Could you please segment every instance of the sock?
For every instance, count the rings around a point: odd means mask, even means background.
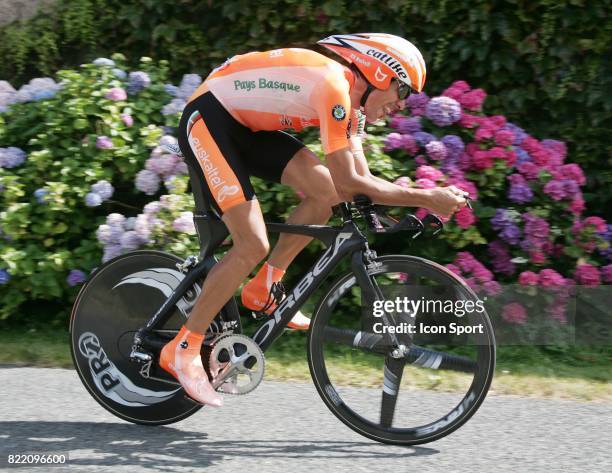
[[[266,261],[257,273],[255,277],[244,286],[241,295],[242,302],[244,306],[252,310],[259,310],[263,308],[268,299],[270,289],[273,283],[280,281],[284,275],[285,271],[274,267]],[[267,311],[269,312],[273,310],[274,306]]]

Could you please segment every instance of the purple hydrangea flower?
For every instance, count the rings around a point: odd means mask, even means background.
[[[134,230],[137,234],[142,244],[146,244],[150,241],[152,221],[147,214],[141,214],[136,217],[136,221],[134,226]]]
[[[494,272],[511,276],[515,271],[515,266],[511,259],[511,257],[507,247],[501,240],[495,240],[488,245],[488,252],[491,257],[491,261]]]
[[[131,127],[133,124],[134,123],[133,118],[130,114],[124,113],[119,116],[126,127]]]
[[[397,129],[399,133],[404,134],[410,134],[414,133],[418,131],[422,131],[421,118],[417,116],[415,117],[407,117],[403,115],[397,114],[391,121],[391,127]]]
[[[426,116],[435,124],[439,126],[447,126],[457,121],[461,118],[461,106],[457,101],[449,97],[443,96],[432,98],[427,104],[426,109]]]
[[[189,99],[189,98],[202,83],[202,77],[197,74],[185,74],[183,77],[176,93],[176,97],[185,101]]]
[[[169,103],[165,105],[162,109],[162,114],[167,116],[168,115],[174,115],[182,112],[186,105],[186,101],[180,98],[175,98]]]
[[[495,216],[491,220],[491,224],[494,230],[496,230],[501,238],[508,243],[514,245],[518,245],[521,238],[521,231],[519,227],[514,224],[507,210],[505,209],[497,209]]]
[[[186,163],[182,160],[181,160],[177,162],[177,163],[171,174],[180,175],[187,175],[188,173],[188,167]]]
[[[103,255],[102,260],[103,263],[108,261],[120,255],[121,255],[121,251],[122,249],[120,244],[112,244],[105,247]]]
[[[137,189],[143,192],[148,195],[153,195],[159,190],[160,180],[159,176],[154,172],[147,169],[142,170],[137,174],[135,184]]]
[[[392,132],[387,135],[384,142],[384,147],[385,151],[390,151],[396,149],[402,148],[403,142],[402,135],[398,133]]]
[[[89,192],[85,197],[85,205],[89,207],[95,207],[100,205],[103,201],[102,197],[98,194],[94,192]]]
[[[566,192],[562,181],[553,179],[547,183],[544,187],[544,192],[548,195],[554,200],[557,201],[561,200],[566,197]]]
[[[107,58],[101,58],[103,57],[99,58],[98,58],[93,61],[93,64],[100,67],[103,66],[110,67],[114,67],[116,63],[112,60]]]
[[[71,270],[66,280],[67,284],[72,287],[82,283],[86,280],[87,276],[86,275],[83,271],[74,269],[72,270]]]
[[[107,216],[106,223],[111,226],[121,227],[123,226],[126,219],[122,214],[116,213],[112,213]]]
[[[181,232],[188,233],[194,233],[195,229],[193,221],[193,216],[192,212],[184,212],[176,219],[175,219],[172,225],[174,230]]]
[[[48,191],[46,189],[40,188],[34,192],[34,196],[39,204],[43,204],[47,203],[46,196],[48,195]]]
[[[178,91],[178,87],[177,87],[172,84],[166,84],[165,83],[164,88],[167,93],[173,97],[175,97]]]
[[[128,80],[127,91],[129,95],[134,95],[140,92],[151,84],[151,80],[148,74],[142,71],[135,71],[129,73]]]
[[[113,101],[122,101],[127,99],[127,94],[126,92],[123,88],[115,87],[113,88],[112,88],[106,93],[105,98],[106,98]]]
[[[519,174],[511,174],[508,178],[511,184],[508,194],[509,199],[514,202],[519,203],[525,203],[530,202],[533,198],[533,193],[527,182],[523,176]]]
[[[459,136],[453,135],[445,135],[441,140],[445,146],[447,150],[447,156],[456,159],[464,152],[465,146],[463,142]]]
[[[434,160],[441,161],[445,159],[447,155],[447,151],[446,148],[442,142],[434,140],[429,142],[425,146],[427,154]]]
[[[113,68],[112,71],[115,76],[119,79],[121,80],[125,80],[127,76],[127,73],[121,69],[117,68]]]
[[[425,113],[425,109],[429,101],[429,97],[424,93],[422,92],[418,94],[412,94],[406,99],[406,103],[411,109],[413,115],[421,115]]]
[[[124,228],[126,231],[133,230],[134,230],[135,225],[136,221],[136,217],[130,217],[126,219],[124,223]]]
[[[437,140],[435,136],[429,133],[425,132],[416,132],[413,136],[417,143],[421,146],[426,146],[429,142]]]
[[[105,136],[98,136],[96,140],[96,147],[99,149],[112,149],[113,147],[113,143],[111,139],[109,137]]]
[[[141,240],[137,231],[129,230],[122,235],[120,239],[120,245],[123,250],[134,250],[139,248],[141,244]]]
[[[13,168],[21,165],[25,161],[27,156],[25,152],[19,148],[15,147],[10,147],[6,148],[0,148],[0,168]]]
[[[96,236],[98,241],[104,245],[110,243],[113,237],[113,227],[106,224],[101,224],[98,228],[96,232]]]
[[[104,180],[100,180],[92,186],[91,190],[95,193],[99,194],[102,200],[107,200],[112,196],[114,192],[114,188],[108,181]]]
[[[6,285],[11,278],[11,277],[8,271],[4,269],[0,269],[0,285]]]
[[[158,157],[149,158],[145,163],[145,168],[159,175],[166,176],[170,174],[173,170],[177,162],[177,158],[173,155],[169,154],[165,154]]]
[[[161,206],[159,202],[157,201],[152,201],[154,202],[150,202],[144,206],[143,210],[144,214],[151,215],[153,215],[157,213],[161,210]]]
[[[511,122],[507,122],[503,128],[511,131],[514,135],[514,139],[513,144],[516,146],[520,145],[523,141],[528,135],[524,130]]]
[[[514,150],[517,157],[516,165],[523,164],[523,163],[532,161],[531,156],[523,149],[519,147],[515,147]]]

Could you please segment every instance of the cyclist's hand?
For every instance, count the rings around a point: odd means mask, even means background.
[[[441,216],[448,217],[465,206],[467,202],[465,197],[467,197],[468,193],[454,186],[450,186],[446,187],[438,187],[429,190],[429,195],[428,202],[423,206],[432,212]]]

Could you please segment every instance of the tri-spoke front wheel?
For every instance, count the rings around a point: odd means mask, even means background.
[[[368,272],[374,290],[361,288],[352,272],[340,278],[321,301],[312,318],[308,347],[308,358],[312,377],[319,393],[330,410],[345,424],[362,435],[381,442],[406,445],[426,443],[440,438],[457,429],[471,417],[483,401],[493,377],[495,362],[495,344],[493,330],[483,303],[463,281],[441,265],[416,257],[398,255],[380,257]]]

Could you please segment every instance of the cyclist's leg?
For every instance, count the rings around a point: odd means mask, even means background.
[[[186,107],[179,128],[179,145],[190,165],[200,167],[206,183],[206,192],[211,204],[222,217],[233,239],[233,246],[207,276],[203,285],[201,294],[191,312],[188,320],[176,337],[163,348],[160,357],[160,366],[175,376],[190,396],[200,402],[216,406],[222,405],[222,401],[209,382],[201,362],[200,351],[203,335],[216,315],[232,296],[242,281],[267,253],[269,248],[263,217],[246,172],[240,161],[239,151],[233,144],[231,133],[242,133],[232,118],[210,94],[205,94]]]
[[[296,153],[286,166],[282,174],[281,183],[292,187],[302,198],[300,204],[295,208],[287,219],[287,223],[300,224],[325,224],[332,215],[331,207],[341,202],[336,192],[329,170],[309,149],[305,147]],[[282,269],[286,269],[296,256],[313,238],[291,234],[281,234],[277,243],[271,252],[268,261],[272,266]]]

